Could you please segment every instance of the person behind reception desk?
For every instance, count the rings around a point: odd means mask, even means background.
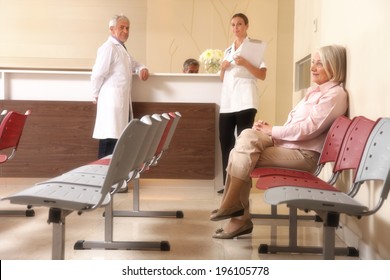
[[[199,63],[196,59],[190,58],[186,60],[185,61],[183,64],[183,73],[196,74],[199,72]]]
[[[257,79],[265,80],[267,70],[264,62],[261,62],[259,67],[254,66],[248,61],[239,55],[243,45],[249,40],[247,33],[249,22],[247,16],[241,13],[236,13],[231,19],[231,26],[235,39],[232,45],[225,50],[223,61],[221,65],[220,77],[223,82],[222,88],[219,121],[219,137],[220,141],[222,158],[223,178],[224,185],[226,180],[226,169],[230,152],[235,144],[235,131],[238,136],[244,129],[254,126],[253,125],[259,103],[259,95],[257,89]],[[223,188],[217,192],[223,193]]]
[[[238,236],[251,233],[253,228],[249,210],[249,199],[252,182],[250,175],[255,167],[273,167],[295,169],[314,172],[323,146],[326,135],[333,122],[339,117],[347,113],[348,105],[348,94],[343,85],[346,77],[346,48],[337,45],[323,46],[314,54],[311,66],[311,80],[313,84],[307,91],[304,97],[289,114],[288,118],[283,126],[274,126],[260,120],[256,122],[252,128],[246,129],[238,136],[236,144],[230,154],[227,170],[228,174],[224,194],[220,206],[211,213],[210,219],[215,222],[230,218],[229,222],[224,225],[223,229],[218,229],[212,237],[219,239],[231,239]]]
[[[99,139],[99,144],[98,159],[111,154],[121,133],[133,116],[132,111],[131,97],[132,77],[133,73],[137,73],[140,79],[144,81],[148,79],[149,75],[148,69],[143,65],[137,62],[128,52],[124,44],[127,40],[129,35],[130,21],[125,15],[114,15],[109,22],[109,29],[110,35],[106,42],[98,49],[96,60],[92,70],[91,80],[92,88],[92,94],[97,105],[97,112],[93,134],[93,138]]]

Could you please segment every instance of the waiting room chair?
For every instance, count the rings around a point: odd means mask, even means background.
[[[0,164],[5,163],[10,160],[13,159],[16,154],[26,121],[31,112],[32,111],[28,110],[23,114],[18,113],[14,111],[3,110],[0,116]],[[24,216],[31,217],[35,215],[34,209],[18,210],[10,210],[0,210],[0,216]]]
[[[178,123],[181,117],[180,112],[171,112],[167,114],[162,114],[163,118],[169,118],[169,120],[165,127],[163,132],[159,132],[155,139],[159,140],[155,150],[150,151],[148,158],[150,158],[149,162],[138,173],[136,177],[133,181],[134,182],[133,195],[133,210],[114,210],[114,216],[117,217],[169,217],[184,218],[184,213],[180,210],[172,211],[152,210],[148,211],[144,210],[140,210],[140,183],[139,179],[143,172],[153,172],[153,166],[156,166],[162,155],[168,151],[170,144]]]
[[[353,182],[353,189],[350,193],[354,194],[354,197],[335,188],[328,184],[328,188],[315,186],[311,187],[304,184],[301,187],[299,183],[292,185],[287,184],[283,186],[268,189],[265,193],[265,201],[271,204],[276,205],[285,204],[290,207],[294,207],[308,211],[314,211],[323,219],[323,237],[324,243],[321,251],[324,259],[334,259],[336,254],[335,241],[335,232],[339,224],[340,215],[343,214],[359,218],[375,214],[381,207],[388,196],[390,188],[390,118],[383,118],[378,121],[370,134],[368,141],[366,142],[363,154],[359,157],[360,161]],[[373,186],[378,190],[379,196],[375,198],[376,202],[373,204],[361,202],[361,199],[355,197],[362,185]],[[347,150],[346,153],[353,153],[354,151]],[[354,149],[353,144],[349,148]],[[342,162],[345,156],[341,156]]]
[[[126,180],[118,192],[122,190],[124,185],[133,180],[136,187],[136,182],[139,177],[139,173],[149,165],[157,148],[159,141],[168,122],[167,118],[161,118],[159,115],[155,114],[151,116],[147,115],[140,120],[147,119],[151,124],[151,126],[144,138],[141,149],[139,149],[136,161],[135,167]],[[58,177],[53,178],[43,183],[54,182],[75,182],[80,178],[80,174],[84,174],[100,176],[104,175],[111,160],[111,155],[93,162],[70,171]],[[112,240],[112,225],[114,217],[139,217],[138,212],[125,210],[114,210],[113,205],[109,212],[105,211],[103,215],[105,219],[106,227],[105,233],[106,237],[105,240]],[[74,248],[79,250],[83,249],[100,248],[106,248],[106,243],[98,241],[85,241],[81,240],[76,243]],[[166,240],[159,243],[149,243],[148,245],[149,249],[169,250],[169,244]],[[134,188],[133,196],[134,206],[132,207],[139,207],[139,190]],[[112,246],[117,246],[117,243]]]
[[[278,175],[267,176],[262,178],[262,189],[268,189],[274,187],[283,186],[287,184],[314,187],[326,189],[335,189],[332,185],[336,182],[339,175],[346,170],[356,171],[359,165],[360,159],[364,150],[365,145],[375,124],[375,122],[362,116],[359,116],[354,118],[349,126],[342,143],[334,165],[332,179],[326,182],[314,176],[310,178],[310,176],[305,177]],[[322,247],[298,246],[297,235],[298,228],[297,207],[289,206],[289,242],[288,246],[280,246],[261,244],[258,249],[259,253],[293,252],[298,253],[322,253]],[[358,251],[352,247],[346,248],[336,248],[336,255],[358,256]],[[351,185],[350,190],[354,188],[354,185]],[[322,221],[320,217],[317,221]]]
[[[280,175],[275,175],[267,176],[262,178],[262,188],[270,189],[270,188],[288,185],[306,186],[310,188],[326,189],[331,190],[336,189],[333,185],[337,180],[338,176],[343,172],[348,170],[355,172],[357,169],[367,141],[374,126],[375,122],[362,116],[354,118],[349,126],[342,143],[333,170],[333,179],[326,182],[314,176],[310,178],[309,176],[303,177]],[[297,237],[298,224],[297,223],[297,208],[293,206],[289,206],[289,244],[286,246],[281,246],[262,244],[259,247],[259,253],[293,252],[296,253],[322,253],[322,247],[298,246]],[[358,256],[358,251],[352,247],[347,248],[336,248],[336,255]],[[348,188],[353,189],[354,185]]]
[[[308,178],[316,178],[327,164],[334,163],[340,150],[343,139],[351,122],[351,120],[345,116],[340,116],[334,121],[327,134],[320,157],[319,158],[316,171],[312,173],[300,170],[296,170],[284,168],[278,168],[266,167],[256,168],[252,171],[251,176],[253,179],[257,178],[256,187],[261,190],[266,190],[269,186],[262,181],[264,177],[272,175],[279,175]],[[257,214],[251,213],[251,218],[270,219],[289,219],[290,215],[278,214],[276,205],[271,205],[271,214]],[[304,215],[300,216],[297,216],[298,219],[307,220],[317,219],[315,216]],[[336,181],[334,173],[331,178],[329,178],[328,182]]]
[[[145,138],[144,147],[149,147],[148,150],[141,151],[139,155],[142,158],[146,158],[145,162],[129,176],[128,181],[132,181],[134,183],[133,194],[133,206],[132,210],[113,210],[113,217],[170,217],[183,218],[184,214],[181,210],[171,211],[150,211],[140,210],[140,192],[139,179],[141,174],[157,164],[163,153],[165,153],[168,149],[178,123],[181,117],[180,112],[171,112],[167,114],[160,115],[154,113],[151,117],[151,121],[156,126],[149,130],[148,134]],[[104,172],[106,167],[110,162],[110,156],[108,156],[92,163],[91,163],[94,167],[88,165],[77,168],[67,173],[63,176],[51,179],[50,181],[57,180],[63,181],[69,179],[64,177],[76,172]]]
[[[41,183],[13,195],[3,198],[13,203],[49,207],[49,215],[48,222],[53,224],[52,259],[65,259],[65,233],[66,217],[74,211],[80,213],[91,211],[101,207],[105,207],[105,241],[78,241],[73,248],[78,249],[139,249],[148,250],[158,248],[164,251],[170,251],[169,242],[113,241],[113,217],[112,212],[114,195],[134,171],[146,160],[137,156],[145,149],[145,137],[153,125],[149,117],[140,119],[133,119],[124,130],[119,138],[112,155],[109,159],[109,165],[88,165],[80,172],[73,170],[51,181]],[[69,180],[61,180],[67,176]],[[88,168],[95,170],[89,172]],[[101,175],[96,174],[101,171]]]

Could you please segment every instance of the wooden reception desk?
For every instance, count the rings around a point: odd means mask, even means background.
[[[0,108],[22,112],[30,108],[33,113],[29,116],[15,159],[0,166],[1,177],[32,177],[43,178],[55,176],[96,159],[98,141],[91,138],[97,108],[92,102],[90,91],[90,71],[77,71],[0,69]],[[134,76],[132,97],[135,117],[148,114],[178,111],[183,114],[169,151],[152,171],[143,175],[144,178],[183,179],[200,179],[213,180],[221,176],[219,148],[217,138],[217,120],[221,82],[218,76],[201,74],[196,75],[178,74],[152,74],[147,82],[143,82]]]

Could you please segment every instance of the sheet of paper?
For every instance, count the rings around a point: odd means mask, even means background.
[[[264,53],[266,46],[265,42],[261,41],[262,40],[249,39],[249,40],[245,42],[242,46],[242,48],[239,55],[240,55],[250,62],[253,66],[259,67],[263,60]]]

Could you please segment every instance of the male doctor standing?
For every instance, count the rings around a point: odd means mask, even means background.
[[[130,21],[125,15],[115,15],[110,19],[109,24],[110,35],[108,39],[98,50],[96,60],[92,70],[91,80],[92,86],[92,93],[95,100],[94,103],[97,104],[97,112],[94,130],[92,138],[99,139],[99,146],[98,159],[111,154],[121,133],[133,116],[131,101],[131,97],[132,77],[133,73],[137,73],[140,79],[144,81],[148,79],[149,75],[148,69],[143,65],[134,60],[132,56],[128,53],[124,44],[127,40],[129,36]]]

